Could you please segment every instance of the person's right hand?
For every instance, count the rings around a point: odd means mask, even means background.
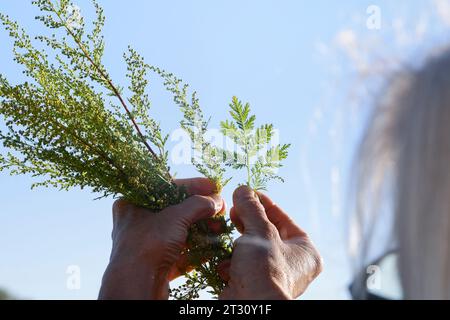
[[[322,259],[305,232],[298,227],[288,216],[285,212],[276,205],[265,195],[261,193],[257,194],[248,187],[243,186],[234,191],[233,200],[234,206],[231,210],[231,219],[241,233],[241,237],[236,240],[231,261],[224,262],[220,267],[220,274],[229,283],[220,296],[220,299],[249,299],[254,300],[277,299],[294,299],[301,295],[322,270]]]

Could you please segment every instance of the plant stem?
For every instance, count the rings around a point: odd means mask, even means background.
[[[112,167],[117,169],[122,177],[124,178],[126,183],[128,184],[128,178],[126,174],[120,166],[120,165],[116,164],[113,159],[112,159],[105,153],[91,144],[73,131],[69,129],[69,127],[64,125],[57,121],[52,118],[49,118],[49,121],[55,126],[61,129],[62,132],[65,132],[74,138],[86,147],[91,150],[100,157],[110,164]],[[54,100],[57,104],[63,104],[61,100],[57,96],[52,95]],[[45,90],[45,87],[42,83],[43,87]],[[51,94],[48,90],[46,91]]]
[[[124,109],[143,143],[155,160],[159,160],[158,156],[153,150],[146,140],[141,130],[135,120],[130,110],[126,104],[119,91],[110,79],[96,63],[92,59],[87,51],[77,37],[73,32],[68,26],[66,21],[62,19],[61,15],[57,11],[52,4],[52,9],[59,19],[64,26],[66,30],[70,35],[83,53],[85,57],[101,76],[107,82],[114,94],[119,100]],[[170,178],[172,179],[169,172],[167,172]]]
[[[245,148],[246,165],[247,173],[247,186],[250,187],[251,187],[251,177],[250,162],[248,140],[247,134],[244,130]]]
[[[247,174],[247,186],[250,187],[251,187],[251,178],[250,163],[248,155],[246,160]]]

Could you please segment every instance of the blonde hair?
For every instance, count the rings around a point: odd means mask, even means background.
[[[398,253],[398,270],[404,299],[450,299],[450,50],[446,49],[432,56],[421,68],[404,70],[393,76],[384,90],[382,97],[370,118],[369,123],[359,148],[355,170],[356,179],[354,185],[356,209],[352,218],[351,236],[352,252],[358,257],[356,266],[358,269],[370,262],[368,252],[382,240],[386,252],[396,248]],[[390,220],[380,217],[390,212]],[[374,230],[386,230],[381,233]],[[384,205],[389,202],[389,209]]]

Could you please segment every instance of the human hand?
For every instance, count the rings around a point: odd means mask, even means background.
[[[112,239],[113,243],[110,261],[103,277],[101,289],[99,295],[99,299],[168,299],[169,282],[189,270],[186,257],[181,254],[186,245],[186,240],[189,227],[198,221],[212,217],[225,209],[223,199],[218,195],[213,193],[216,187],[207,179],[201,178],[175,180],[176,185],[184,185],[191,196],[179,205],[169,207],[157,213],[130,204],[123,200],[117,200],[113,207],[113,224]]]
[[[295,224],[284,211],[271,201],[269,197],[261,193],[257,194],[248,187],[242,186],[235,191],[233,197],[233,207],[230,214],[233,222],[243,235],[236,240],[232,258],[221,265],[221,276],[229,283],[221,295],[219,299],[249,299],[254,300],[277,299],[294,299],[301,295],[312,281],[319,275],[322,269],[322,261],[319,254],[309,239],[306,233]]]

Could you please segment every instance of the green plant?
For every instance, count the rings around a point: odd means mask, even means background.
[[[199,172],[215,182],[218,193],[230,181],[225,178],[226,166],[236,169],[246,168],[248,176],[247,185],[257,190],[264,188],[269,179],[279,179],[274,170],[287,155],[288,145],[271,147],[262,155],[257,154],[271,142],[274,126],[266,125],[254,130],[255,117],[250,115],[249,104],[243,106],[235,97],[230,107],[234,122],[222,122],[223,133],[234,140],[241,150],[231,152],[209,143],[206,137],[209,120],[205,120],[196,93],[189,93],[189,86],[173,75],[146,63],[136,51],[130,48],[124,56],[129,83],[126,89],[113,81],[102,61],[105,46],[102,30],[105,20],[102,8],[93,0],[97,15],[89,32],[77,7],[67,0],[38,0],[33,2],[43,13],[36,18],[53,31],[51,36],[41,35],[34,38],[45,49],[38,49],[28,34],[6,15],[0,14],[0,19],[14,42],[14,60],[23,66],[27,81],[17,85],[11,84],[4,75],[0,75],[0,110],[6,129],[0,132],[0,138],[8,152],[0,157],[0,170],[7,170],[12,174],[28,174],[41,179],[31,187],[50,186],[65,190],[75,187],[88,188],[102,197],[121,197],[134,204],[158,212],[167,207],[181,202],[189,196],[185,190],[175,185],[168,164],[167,135],[163,133],[158,122],[150,115],[151,102],[147,92],[149,74],[153,73],[161,77],[167,90],[171,92],[183,115],[181,126],[190,136],[195,152],[192,162]],[[186,275],[187,283],[171,292],[176,299],[192,299],[198,297],[199,291],[207,288],[216,297],[226,285],[216,271],[217,264],[232,255],[232,237],[233,227],[223,215],[212,218],[222,226],[219,236],[208,227],[211,221],[201,221],[191,228],[188,238],[189,248],[185,250],[195,271]]]
[[[226,154],[225,163],[228,166],[238,170],[245,169],[247,173],[247,180],[246,185],[256,190],[265,190],[267,186],[268,181],[275,179],[284,181],[281,177],[276,174],[277,169],[281,167],[281,161],[286,159],[290,145],[288,144],[271,146],[270,148],[266,148],[271,142],[274,132],[273,124],[265,124],[255,130],[255,115],[250,115],[250,106],[247,102],[244,106],[237,97],[233,97],[230,107],[231,108],[230,115],[234,121],[225,121],[221,123],[222,133],[226,136],[232,139],[239,148],[239,150]]]

